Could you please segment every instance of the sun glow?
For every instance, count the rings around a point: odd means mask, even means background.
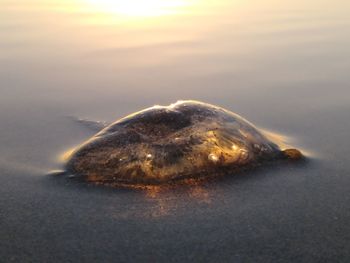
[[[141,17],[159,16],[172,14],[177,12],[181,8],[188,6],[191,0],[85,0],[92,5],[94,9],[99,10],[105,12],[117,14],[122,16]]]

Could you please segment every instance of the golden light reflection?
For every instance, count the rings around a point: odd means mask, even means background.
[[[269,130],[265,129],[261,129],[263,133],[269,140],[273,141],[283,150],[291,148],[293,149],[294,147],[290,144],[292,143],[296,143],[294,139],[292,137],[285,135]],[[319,153],[318,155],[317,153],[301,147],[302,146],[298,146],[298,148],[304,156],[316,158],[317,157],[319,157]]]
[[[58,157],[58,161],[63,162],[69,161],[68,160],[72,155],[74,151],[75,151],[78,146],[74,146],[76,147],[73,147],[60,154]]]
[[[143,189],[146,197],[150,200],[154,200],[154,204],[147,215],[155,218],[172,215],[173,212],[178,211],[179,206],[181,206],[184,197],[189,202],[196,202],[208,205],[212,204],[211,203],[211,197],[208,190],[203,186],[201,181],[198,181],[193,179],[189,179],[182,182],[182,188],[180,192],[174,190],[180,185],[154,186],[149,186]],[[179,203],[179,197],[181,198]]]
[[[85,0],[89,5],[96,10],[103,12],[109,13],[113,13],[121,16],[136,17],[151,17],[167,15],[177,13],[180,9],[190,5],[193,0]]]

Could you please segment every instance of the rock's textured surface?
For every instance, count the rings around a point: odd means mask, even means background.
[[[265,161],[285,158],[298,159],[302,156],[298,150],[292,149],[282,151],[276,143],[271,141],[260,131],[250,123],[239,116],[231,112],[219,107],[195,101],[180,101],[169,106],[155,106],[136,113],[117,121],[101,131],[74,151],[67,163],[67,170],[82,177],[88,181],[109,184],[121,183],[125,184],[156,184],[184,178],[193,178],[220,173],[233,172],[242,167],[254,166]]]

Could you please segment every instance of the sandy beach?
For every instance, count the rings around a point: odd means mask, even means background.
[[[0,0],[0,262],[298,262],[350,262],[350,142],[348,138],[350,127],[350,50],[350,34],[349,3],[341,0],[309,1],[222,1],[218,4],[210,1],[190,1],[160,8],[146,9],[147,13],[115,8],[85,0]],[[290,144],[302,150],[307,156],[306,163],[269,166],[214,181],[167,189],[156,187],[145,190],[115,189],[90,185],[51,175],[50,171],[62,169],[61,154],[94,135],[95,131],[75,120],[80,118],[111,122],[131,113],[156,104],[167,105],[182,99],[193,99],[219,105],[241,115],[259,127],[285,136]]]

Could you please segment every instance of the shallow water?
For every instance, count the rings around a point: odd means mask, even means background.
[[[136,16],[85,0],[0,0],[0,179],[0,254],[2,262],[127,262],[348,262],[350,258],[350,193],[350,162],[348,132],[350,128],[349,52],[350,36],[349,2],[340,0],[308,1],[219,1],[191,1],[167,13],[158,12],[144,17]],[[112,121],[137,110],[156,104],[168,104],[179,99],[195,99],[219,105],[238,113],[259,126],[292,137],[291,144],[312,153],[307,164],[269,167],[214,182],[173,189],[153,189],[138,191],[93,187],[46,175],[50,170],[61,168],[57,156],[93,135],[95,132],[75,121],[73,117]]]

